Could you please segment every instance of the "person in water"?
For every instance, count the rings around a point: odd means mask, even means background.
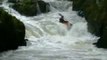
[[[65,20],[63,15],[62,14],[58,14],[61,16],[59,20],[59,22],[65,24],[69,29],[72,25],[70,22],[66,21]]]

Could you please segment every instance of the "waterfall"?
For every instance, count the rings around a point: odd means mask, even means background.
[[[26,39],[30,40],[27,43],[28,46],[23,46],[18,49],[14,51],[10,51],[0,54],[0,60],[107,60],[107,51],[103,49],[99,49],[95,47],[95,46],[91,44],[95,42],[98,40],[98,37],[95,36],[88,32],[87,27],[87,23],[84,18],[78,16],[77,13],[78,12],[72,11],[72,2],[65,0],[42,0],[50,4],[50,7],[51,11],[49,13],[41,14],[37,16],[29,17],[23,16],[13,9],[9,7],[9,4],[5,2],[5,3],[2,4],[2,6],[5,10],[7,12],[13,16],[20,20],[25,24],[26,28]],[[64,24],[60,23],[59,22],[59,17],[60,19],[59,13],[63,15],[65,19],[66,20],[73,24],[71,28],[71,29],[68,30],[66,26]]]
[[[37,14],[41,14],[40,8],[38,2],[37,3]]]

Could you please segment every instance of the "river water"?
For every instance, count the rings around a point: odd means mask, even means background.
[[[9,7],[10,4],[5,1],[4,1],[2,5],[1,5],[5,10],[7,12],[13,16],[20,20],[25,24],[26,28],[26,39],[28,39],[27,46],[23,46],[18,48],[17,50],[13,50],[5,52],[4,51],[1,55],[0,53],[0,60],[107,60],[107,50],[105,49],[99,49],[95,47],[95,46],[91,44],[95,42],[100,38],[93,35],[87,31],[87,23],[84,18],[77,16],[77,13],[74,11],[72,11],[72,2],[65,0],[43,0],[51,5],[50,6],[51,11],[47,13],[41,14],[40,14],[36,16],[29,17],[23,16],[13,9]],[[64,24],[59,23],[59,18],[61,17],[57,14],[62,13],[60,14],[64,15],[65,19],[69,21],[69,22],[73,24],[71,28],[72,29],[68,29]]]

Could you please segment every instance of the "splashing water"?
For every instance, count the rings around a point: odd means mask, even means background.
[[[26,28],[26,37],[29,41],[27,42],[28,46],[24,47],[19,47],[19,49],[15,51],[11,51],[5,52],[1,54],[0,55],[0,60],[107,60],[106,55],[107,57],[107,51],[103,49],[99,49],[93,46],[92,43],[96,42],[98,38],[87,31],[87,23],[84,18],[78,17],[75,11],[72,11],[72,2],[63,0],[43,0],[51,5],[50,6],[51,11],[49,13],[43,14],[37,15],[39,16],[28,17],[20,15],[18,12],[13,9],[9,7],[9,3],[4,2],[2,5],[2,6],[5,10],[7,12],[13,16],[20,20],[25,24]],[[64,15],[65,19],[69,21],[69,22],[73,24],[73,25],[69,31],[66,26],[63,24],[59,23],[59,18],[61,17],[57,14],[62,13],[60,14]]]

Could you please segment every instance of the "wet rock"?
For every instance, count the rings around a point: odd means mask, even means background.
[[[107,28],[106,30],[107,26],[107,16],[106,18],[107,14],[107,0],[73,0],[73,10],[80,11],[82,11],[84,13],[84,17],[85,17],[88,23],[88,28],[89,32],[92,32],[90,33],[97,35],[95,36],[100,36],[101,37],[95,45],[100,48],[100,47],[103,48],[107,48],[107,36],[106,38],[107,34]],[[81,15],[80,12],[79,14]]]
[[[74,1],[72,0],[67,0],[70,1]]]
[[[0,0],[0,4],[2,4],[3,0]]]
[[[84,17],[85,16],[83,11],[79,10],[77,14],[82,17]]]
[[[49,12],[49,4],[44,2],[44,1],[37,0],[39,1],[35,0],[23,0],[19,2],[14,4],[12,7],[16,10],[21,14],[27,16],[34,16],[38,14],[43,13]]]
[[[16,3],[21,0],[8,0],[8,2],[15,3]]]
[[[1,8],[0,9],[0,52],[13,49],[17,49],[19,45],[20,46],[26,45],[26,42],[24,38],[25,36],[25,27],[23,23],[15,18],[15,17],[10,15]]]
[[[49,12],[49,4],[44,2],[45,1],[38,1],[38,3],[40,10],[42,13]]]

